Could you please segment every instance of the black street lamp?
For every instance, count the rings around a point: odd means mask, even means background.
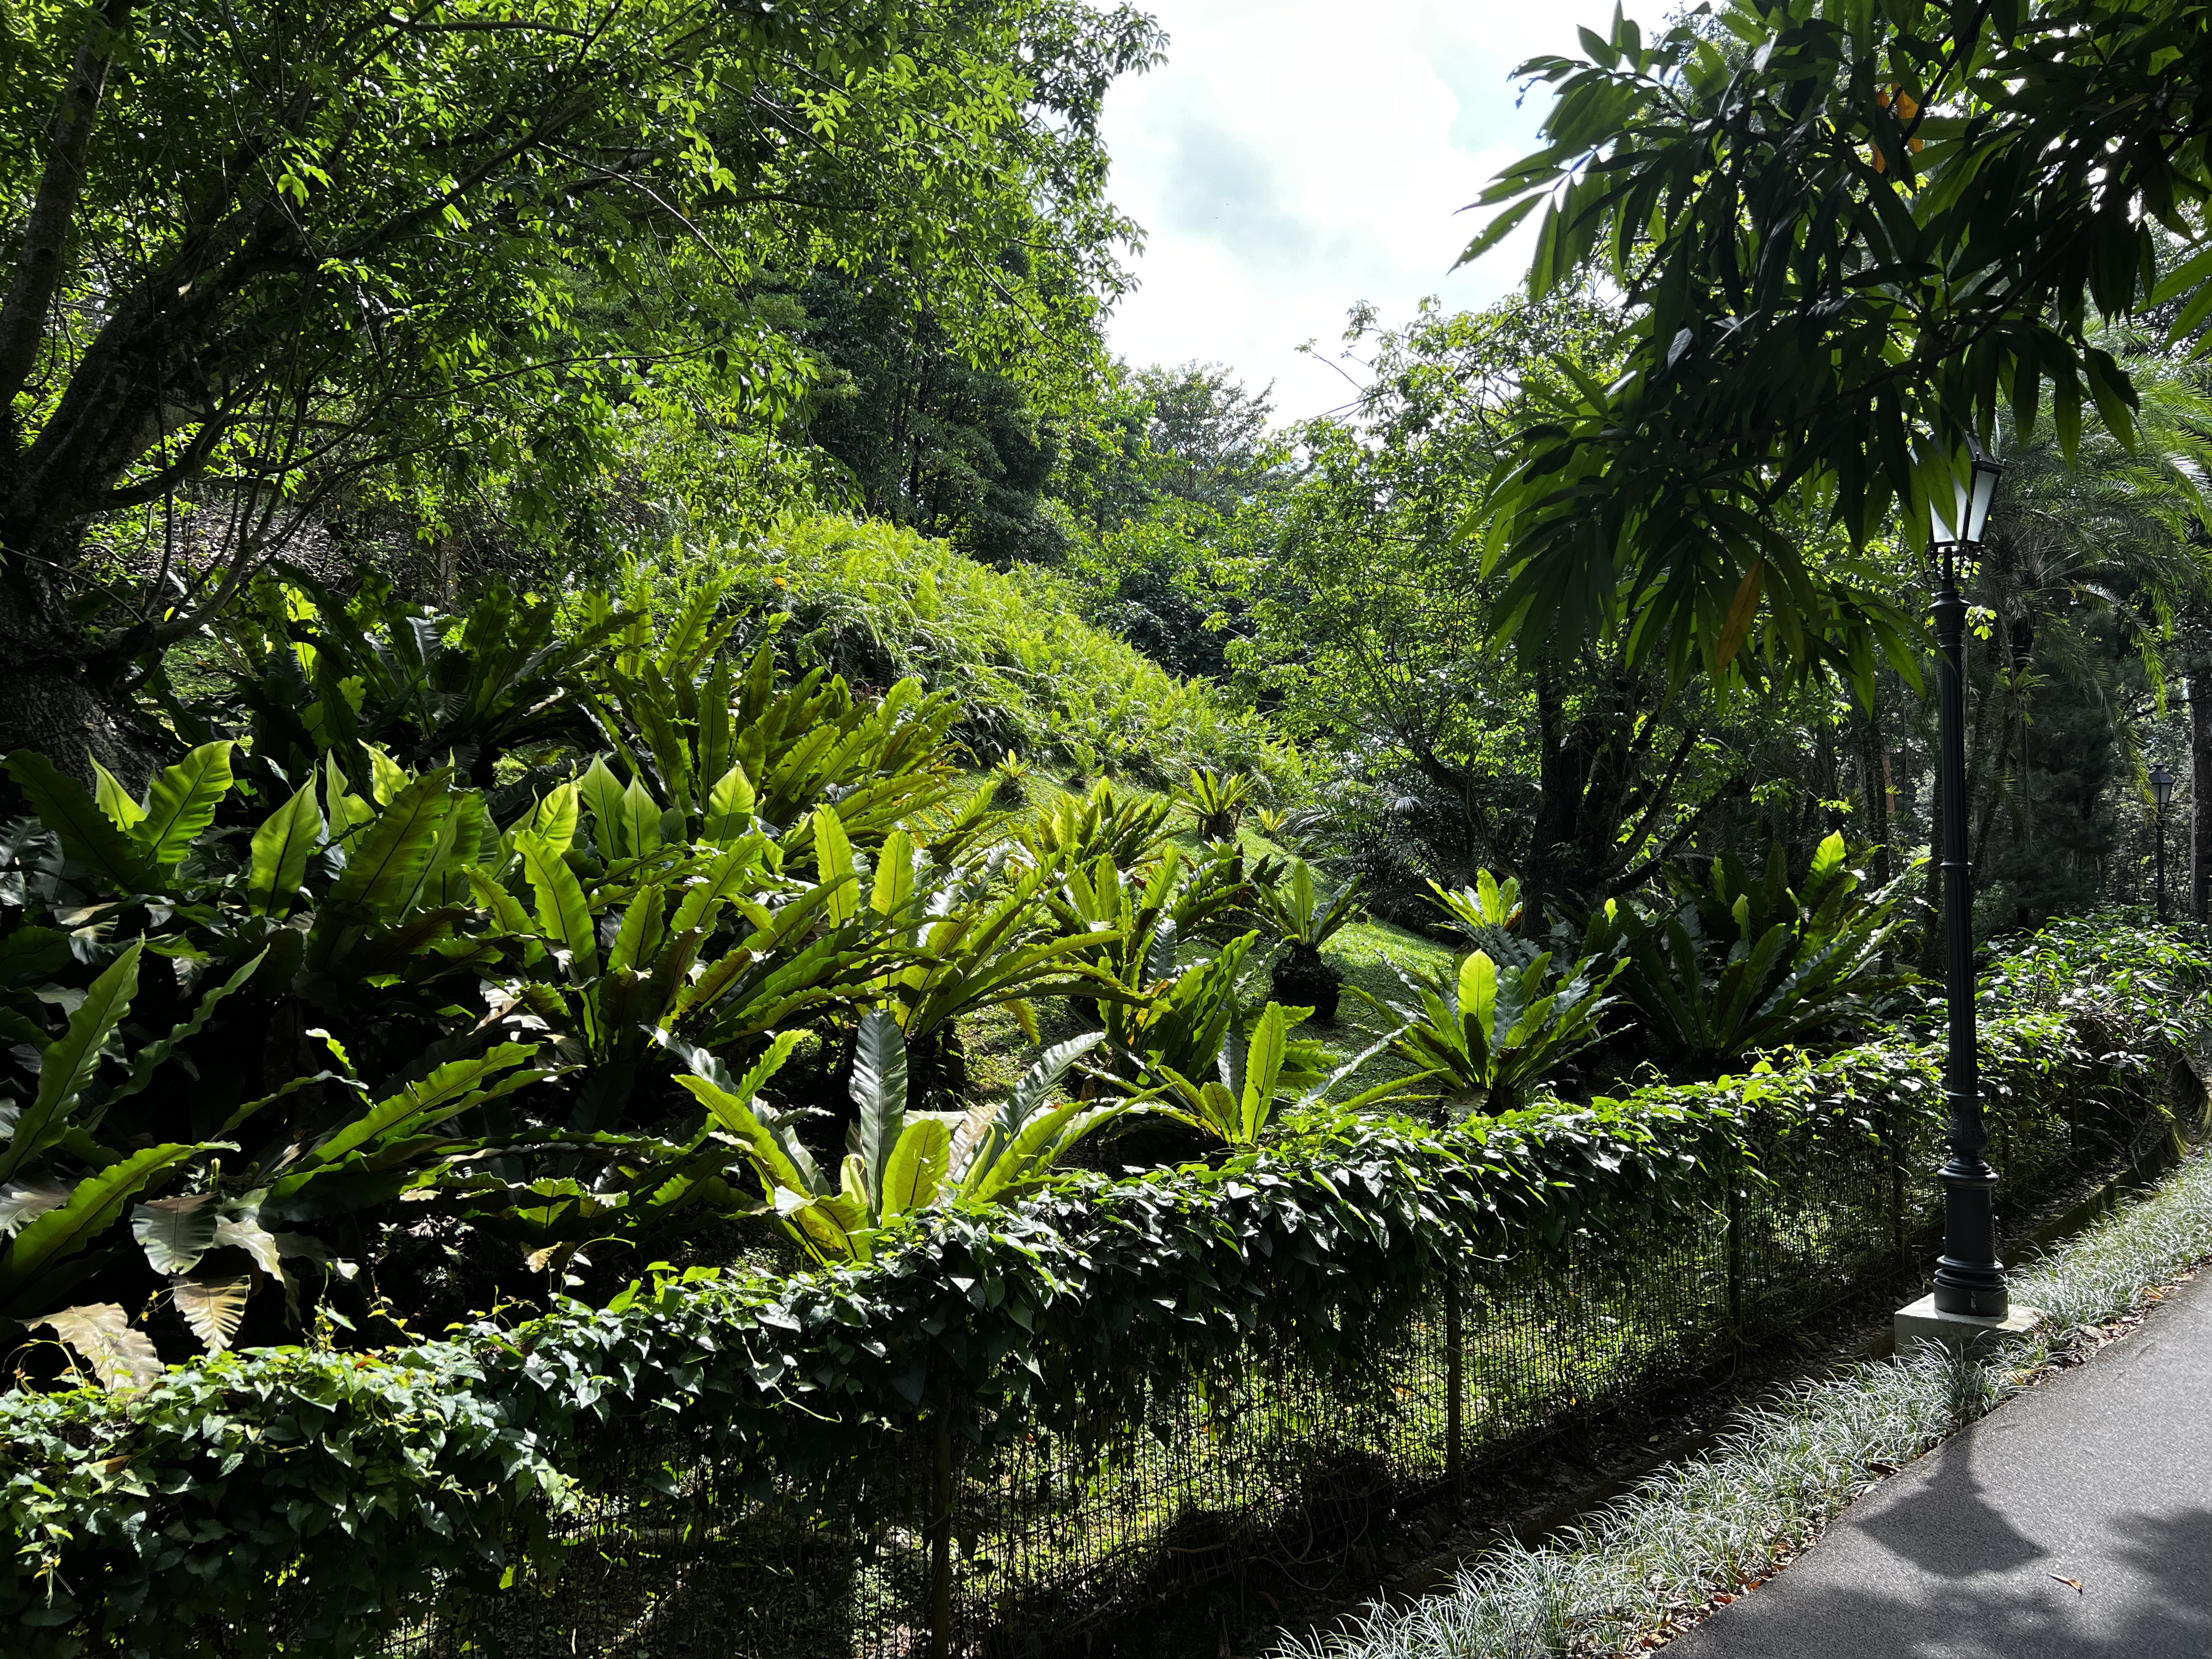
[[[2175,776],[2160,763],[2151,770],[2148,779],[2154,795],[2157,907],[2157,919],[2162,926],[2167,921],[2164,823],[2166,809],[2171,801],[2176,781]]]
[[[1993,1194],[1997,1177],[1983,1156],[1989,1140],[1978,1091],[1971,912],[1972,899],[1963,726],[1963,641],[1966,605],[1959,588],[1960,567],[1979,554],[2002,464],[1986,456],[1969,434],[1972,464],[1969,482],[1958,484],[1952,510],[1932,505],[1930,557],[1941,582],[1933,606],[1939,655],[1943,912],[1948,1032],[1945,1089],[1949,1112],[1948,1159],[1938,1175],[1946,1197],[1943,1249],[1934,1277],[1933,1304],[1937,1313],[2002,1321],[2009,1315],[2008,1291],[1996,1244]]]

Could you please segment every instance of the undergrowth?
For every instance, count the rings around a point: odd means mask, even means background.
[[[1271,803],[1285,807],[1312,793],[1304,761],[1267,723],[1209,681],[1176,677],[1122,639],[1084,620],[1080,591],[1063,576],[1030,566],[997,571],[939,542],[894,526],[823,515],[787,517],[753,550],[715,556],[738,573],[747,599],[765,612],[786,614],[780,642],[797,666],[824,665],[862,687],[911,676],[958,697],[969,714],[962,734],[984,764],[1012,752],[1095,776],[1103,772],[1164,787],[1179,785],[1194,765],[1254,775]]]
[[[1868,1488],[2015,1393],[2048,1364],[2054,1347],[2145,1307],[2157,1291],[2212,1253],[2212,1154],[2192,1158],[2145,1199],[2052,1249],[2015,1277],[2015,1301],[2045,1312],[2040,1332],[1994,1353],[1960,1358],[1934,1352],[1858,1366],[1846,1375],[1802,1383],[1773,1405],[1748,1412],[1709,1454],[1654,1474],[1633,1494],[1538,1547],[1510,1543],[1462,1573],[1451,1590],[1402,1608],[1376,1607],[1355,1632],[1290,1644],[1278,1659],[1543,1659],[1627,1653],[1681,1613],[1762,1577]]]

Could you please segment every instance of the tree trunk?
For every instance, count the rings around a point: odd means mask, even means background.
[[[94,779],[90,761],[96,758],[134,793],[142,790],[161,760],[160,746],[142,727],[120,678],[127,664],[94,659],[82,630],[69,613],[65,595],[52,573],[75,558],[73,547],[0,555],[0,756],[27,747],[45,753],[58,767],[90,787]],[[0,778],[0,812],[21,811],[21,799],[11,783]]]
[[[2186,684],[2190,711],[2192,807],[2191,812],[2190,914],[2199,921],[2208,920],[2208,910],[2212,910],[2212,664],[2189,674]]]
[[[1548,932],[1547,908],[1577,885],[1571,868],[1582,795],[1586,781],[1587,763],[1565,731],[1565,696],[1556,672],[1547,667],[1536,672],[1539,722],[1539,802],[1530,835],[1522,885],[1524,935],[1542,939]]]

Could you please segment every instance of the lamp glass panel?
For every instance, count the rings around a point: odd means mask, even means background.
[[[1965,524],[1970,505],[1968,493],[1965,486],[1954,486],[1955,505],[1947,507],[1937,495],[1930,495],[1930,511],[1933,541],[1939,544],[1952,544],[1960,539],[1960,527]]]
[[[1994,465],[1978,462],[1973,468],[1971,502],[1967,501],[1965,490],[1961,492],[1962,517],[1966,520],[1965,539],[1977,543],[1983,541],[1999,472]]]
[[[2176,781],[2172,774],[2161,764],[2151,772],[2149,779],[2157,805],[2162,807],[2169,804]]]

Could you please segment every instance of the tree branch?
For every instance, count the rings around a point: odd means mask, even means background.
[[[82,42],[63,100],[52,148],[26,224],[22,254],[6,304],[0,307],[0,425],[12,450],[15,438],[12,407],[36,362],[45,335],[45,318],[60,283],[67,238],[85,186],[87,162],[98,108],[113,56],[107,49],[129,24],[131,0],[108,0],[100,20]]]

